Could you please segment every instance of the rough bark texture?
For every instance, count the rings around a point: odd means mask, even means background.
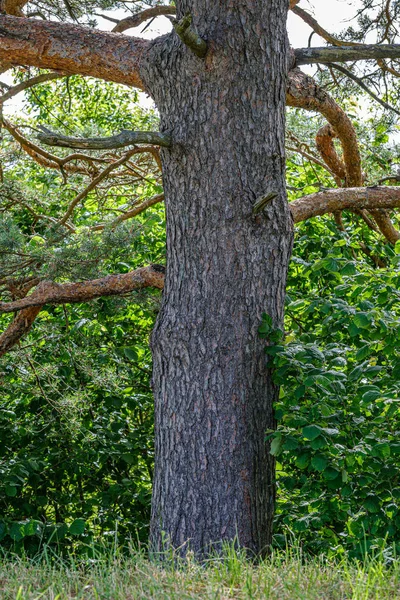
[[[400,207],[400,187],[394,187],[387,186],[383,187],[367,187],[343,188],[327,190],[308,195],[301,198],[290,203],[290,208],[294,222],[297,223],[316,216],[322,215],[340,210],[349,210],[355,212],[364,209],[372,210],[370,209],[380,210]]]
[[[147,287],[164,288],[164,273],[150,266],[137,269],[128,273],[108,276],[98,279],[74,283],[59,284],[51,281],[42,281],[29,296],[12,302],[0,302],[0,314],[12,312],[35,306],[41,306],[48,303],[53,304],[60,304],[84,302],[104,296],[119,295]]]
[[[292,221],[286,200],[284,178],[284,124],[287,47],[285,26],[287,5],[285,1],[244,0],[232,2],[184,1],[177,3],[177,19],[191,9],[194,28],[210,47],[205,61],[195,57],[174,32],[153,46],[153,65],[143,77],[160,110],[162,128],[171,132],[172,148],[162,150],[167,218],[167,274],[162,308],[153,335],[156,454],[151,530],[151,545],[156,551],[166,545],[190,547],[200,555],[222,540],[234,540],[255,552],[264,552],[270,542],[274,502],[274,462],[264,438],[266,429],[274,426],[272,406],[277,394],[257,331],[263,310],[270,314],[277,325],[282,323],[287,268],[292,244]],[[275,190],[279,195],[256,217],[251,211],[258,198]]]
[[[299,69],[293,69],[290,73],[290,77],[287,89],[287,105],[300,108],[307,110],[319,112],[323,114],[334,130],[340,140],[343,150],[343,158],[346,170],[346,186],[358,186],[362,184],[361,158],[356,133],[353,125],[350,119],[329,94],[319,86],[316,83],[311,77],[305,74]]]
[[[400,58],[400,44],[355,44],[352,46],[321,47],[313,47],[297,49],[294,51],[295,57],[296,65],[311,64],[319,63],[324,64],[339,62],[346,62],[362,60],[390,58]]]
[[[43,306],[35,306],[20,311],[16,317],[4,332],[0,336],[0,357],[10,350],[31,328],[37,316],[41,310]]]
[[[141,62],[147,50],[151,45],[149,41],[113,33],[99,32],[80,26],[57,23],[0,15],[0,61],[6,61],[16,65],[28,65],[95,77],[141,88],[143,87],[139,72]]]

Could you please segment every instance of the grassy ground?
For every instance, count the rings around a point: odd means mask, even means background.
[[[107,600],[131,600],[135,599],[180,600],[198,599],[211,600],[247,599],[306,600],[370,600],[400,599],[400,559],[386,563],[382,556],[363,563],[350,562],[346,559],[339,561],[328,561],[321,558],[303,560],[296,552],[276,554],[261,564],[253,565],[229,549],[222,558],[211,560],[206,566],[202,566],[189,559],[178,566],[171,561],[162,566],[151,563],[140,553],[133,553],[129,559],[116,557],[80,564],[71,559],[66,561],[45,555],[34,561],[9,557],[0,560],[0,600],[7,600]]]

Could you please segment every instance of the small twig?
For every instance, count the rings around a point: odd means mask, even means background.
[[[348,70],[340,65],[333,63],[332,62],[331,66],[341,72],[349,78],[355,82],[365,91],[376,101],[385,108],[394,112],[400,116],[400,112],[394,107],[389,104],[385,101],[380,98],[365,84],[363,80],[356,76]]]

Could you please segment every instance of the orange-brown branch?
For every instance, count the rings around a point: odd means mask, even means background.
[[[333,140],[338,137],[332,126],[329,123],[324,126],[317,132],[316,139],[316,146],[320,154],[324,161],[335,175],[336,182],[341,188],[342,182],[346,177],[346,168],[336,151]]]
[[[162,289],[164,284],[164,273],[150,266],[137,269],[128,273],[107,276],[103,278],[81,282],[60,284],[49,281],[44,281],[39,284],[32,293],[24,298],[11,302],[0,302],[0,313],[7,313],[21,310],[27,308],[41,306],[45,304],[60,304],[84,302],[103,296],[120,295],[139,289],[150,287]]]
[[[299,69],[292,69],[289,74],[287,90],[287,105],[321,113],[326,118],[337,134],[343,149],[343,158],[346,169],[346,184],[350,186],[357,186],[362,185],[361,159],[359,149],[356,133],[350,119],[327,92],[318,86],[314,80]]]
[[[59,304],[85,302],[102,296],[121,295],[139,289],[150,287],[162,289],[164,285],[164,274],[163,269],[156,266],[151,266],[138,269],[129,273],[108,276],[100,279],[76,283],[57,284],[49,281],[42,281],[31,294],[22,299],[7,303],[0,303],[0,313],[6,313],[20,311],[8,327],[0,336],[0,357],[10,350],[31,328],[35,319],[46,303]]]
[[[43,306],[37,306],[33,307],[27,308],[20,312],[8,327],[0,336],[0,357],[8,351],[31,329],[35,319],[41,310]]]
[[[75,25],[0,15],[0,61],[10,62],[14,65],[27,65],[61,71],[68,73],[93,76],[102,79],[142,88],[143,84],[140,75],[140,65],[151,43],[143,39],[92,30],[86,27]]]
[[[322,215],[340,210],[348,210],[356,212],[362,209],[375,210],[400,208],[400,187],[388,187],[365,187],[341,188],[323,191],[308,195],[301,198],[290,203],[289,205],[295,224],[313,217]]]

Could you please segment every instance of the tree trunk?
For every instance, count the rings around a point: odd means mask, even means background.
[[[172,133],[173,146],[162,151],[167,220],[167,272],[162,307],[152,338],[154,365],[153,381],[155,402],[156,451],[150,543],[155,550],[171,545],[184,553],[189,547],[200,556],[219,546],[220,540],[234,540],[255,553],[264,553],[271,541],[274,500],[274,462],[265,439],[265,429],[274,427],[273,404],[278,392],[267,365],[264,344],[257,334],[262,311],[271,315],[275,324],[282,325],[287,268],[292,246],[292,222],[286,201],[284,175],[284,124],[287,59],[286,2],[281,0],[239,0],[231,1],[186,0],[178,3],[178,19],[190,3],[195,27],[204,40],[212,40],[206,60],[198,59],[174,33],[154,43],[152,65],[144,79],[160,110],[162,129]],[[252,207],[258,198],[273,190],[279,193],[262,212],[253,216]]]

